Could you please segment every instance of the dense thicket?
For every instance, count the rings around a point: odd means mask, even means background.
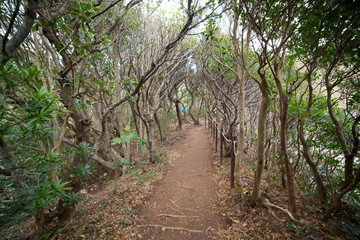
[[[359,134],[360,108],[359,65],[360,43],[359,39],[360,15],[358,2],[349,0],[291,1],[270,0],[266,1],[209,1],[205,3],[189,1],[181,3],[181,11],[171,15],[159,12],[141,0],[119,1],[50,1],[30,0],[26,1],[1,1],[0,166],[0,225],[5,225],[22,218],[35,217],[37,229],[34,236],[41,237],[50,223],[63,224],[70,219],[78,202],[80,189],[90,179],[100,173],[106,172],[115,176],[121,176],[123,167],[131,163],[133,154],[145,153],[152,164],[157,162],[156,142],[165,140],[171,124],[176,123],[178,129],[182,129],[183,116],[181,111],[184,107],[195,124],[199,124],[199,117],[210,116],[221,124],[227,137],[237,136],[237,148],[235,168],[235,180],[238,191],[243,194],[241,168],[254,168],[254,182],[249,200],[252,206],[265,203],[261,196],[264,178],[269,182],[280,182],[287,192],[290,213],[296,214],[297,208],[296,195],[314,193],[322,206],[324,220],[328,219],[344,200],[358,207],[360,172],[359,155],[360,145]]]

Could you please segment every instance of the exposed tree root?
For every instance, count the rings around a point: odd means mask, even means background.
[[[197,209],[181,208],[182,210],[193,211],[198,211],[196,212],[202,211]]]
[[[183,213],[173,207],[169,206],[172,210],[180,214],[181,215],[183,215]]]
[[[149,225],[137,225],[137,227],[157,227],[167,230],[175,230],[186,231],[190,233],[202,233],[203,231],[198,230],[190,229],[179,227],[164,226],[160,225],[151,224]]]
[[[183,185],[179,182],[177,180],[178,185],[184,188],[193,189],[198,189],[193,187]]]
[[[275,212],[274,212],[269,209],[268,209],[271,214],[278,220],[282,222],[286,221],[284,220],[286,219],[283,219],[277,216]]]
[[[190,211],[197,211],[197,212],[202,210],[193,209],[185,208],[178,206],[175,202],[170,199],[169,200],[173,205],[174,203],[174,207],[175,205],[178,209]],[[172,209],[174,210],[173,207]]]
[[[181,215],[166,214],[159,214],[155,216],[157,216],[173,217],[176,218],[196,218],[200,216],[195,216]]]
[[[172,200],[170,199],[168,200],[178,208],[181,208]]]
[[[274,204],[270,203],[268,199],[263,199],[260,203],[261,206],[268,207],[272,207],[277,209],[280,210],[288,215],[288,216],[293,222],[300,223],[300,221],[295,218],[292,214],[292,213],[285,209],[281,207]]]

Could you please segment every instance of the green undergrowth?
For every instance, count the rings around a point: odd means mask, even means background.
[[[164,174],[170,165],[166,156],[166,150],[163,148],[157,148],[156,153],[155,164],[150,164],[145,154],[135,157],[132,162],[123,159],[121,160],[125,170],[122,176],[117,178],[107,175],[106,172],[99,176],[94,176],[92,183],[85,186],[80,191],[81,202],[77,206],[77,210],[75,215],[70,222],[63,226],[54,228],[55,224],[49,230],[41,239],[120,239],[133,231],[131,227],[136,224],[136,219],[135,214],[142,203],[144,199],[148,197],[155,182],[161,180]],[[2,232],[0,236],[0,239],[23,239],[31,234],[34,228],[34,220],[31,218]]]
[[[219,204],[217,209],[219,214],[223,216],[227,224],[226,228],[217,232],[219,240],[224,239],[293,239],[347,239],[351,240],[360,239],[360,213],[358,205],[354,204],[355,201],[343,201],[342,207],[335,212],[331,219],[327,222],[321,222],[322,213],[319,209],[320,207],[316,205],[318,201],[315,196],[310,195],[303,193],[298,193],[298,212],[295,217],[302,221],[298,224],[290,221],[284,213],[275,209],[267,209],[259,206],[252,208],[249,203],[249,199],[254,181],[254,171],[250,168],[243,168],[241,176],[245,193],[243,197],[234,189],[230,189],[230,159],[224,158],[224,165],[218,166],[219,161],[218,156],[214,156],[214,162],[218,167],[215,175],[215,180],[218,185],[218,189]],[[287,209],[287,195],[282,190],[280,176],[270,176],[271,182],[263,181],[262,197],[267,199],[272,203]]]
[[[83,202],[79,206],[79,214],[72,221],[69,226],[56,234],[56,239],[120,239],[129,234],[134,230],[130,227],[136,224],[136,213],[143,200],[148,197],[155,182],[161,180],[163,175],[169,167],[168,162],[166,158],[164,149],[158,149],[157,156],[155,164],[150,164],[145,157],[136,160],[128,166],[123,176],[117,179],[110,180],[104,189],[95,194],[85,194]]]

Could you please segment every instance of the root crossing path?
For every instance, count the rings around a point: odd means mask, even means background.
[[[217,214],[216,209],[216,186],[212,176],[214,171],[211,158],[212,148],[209,140],[209,136],[204,126],[189,126],[185,129],[186,137],[169,148],[169,156],[173,165],[157,187],[151,198],[145,203],[139,214],[138,230],[140,239],[172,240],[197,239],[212,239],[215,235],[215,231],[225,225],[224,219]]]

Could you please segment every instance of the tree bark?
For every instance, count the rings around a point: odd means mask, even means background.
[[[186,87],[187,89],[190,94],[191,98],[191,102],[189,108],[188,107],[188,112],[194,123],[194,125],[198,125],[200,124],[199,122],[199,118],[198,114],[195,118],[193,111],[193,108],[195,101],[194,91],[189,89],[186,85]]]
[[[288,195],[289,202],[288,202],[291,213],[296,213],[297,209],[296,205],[295,192],[294,174],[287,151],[287,122],[288,114],[289,100],[288,95],[284,92],[283,87],[281,81],[281,71],[283,64],[284,58],[279,58],[279,54],[280,48],[274,54],[274,63],[273,73],[280,102],[280,159],[284,164],[287,181],[287,185]]]
[[[163,130],[160,120],[158,117],[158,116],[156,112],[154,114],[154,118],[159,131],[160,139],[162,142],[166,140]]]
[[[36,239],[40,239],[41,237],[45,232],[45,209],[40,209],[37,213],[35,217],[36,225],[36,229],[35,236],[36,234]]]
[[[145,125],[146,129],[147,137],[148,144],[147,145],[149,153],[149,159],[150,163],[155,163],[155,157],[154,146],[155,142],[154,137],[154,119],[150,117],[151,118],[146,119],[146,123]]]
[[[262,80],[261,81],[260,88],[262,95],[262,97],[259,111],[258,122],[258,128],[257,151],[257,165],[255,174],[255,178],[253,190],[250,202],[251,206],[256,206],[258,203],[261,195],[261,191],[260,187],[261,183],[261,179],[264,166],[264,152],[265,148],[266,128],[266,122],[268,110],[270,104],[269,91],[269,87],[264,74],[261,75]]]
[[[141,137],[141,134],[139,126],[139,122],[138,117],[136,113],[134,103],[132,102],[131,101],[130,106],[131,110],[134,124],[136,131],[139,137],[140,135]]]
[[[283,162],[284,162],[285,168],[285,172],[287,179],[287,186],[289,202],[289,206],[290,210],[292,213],[296,213],[297,209],[296,205],[295,192],[294,175],[287,152],[287,125],[288,109],[289,103],[288,96],[283,93],[281,89],[277,88],[280,92],[280,100],[281,104],[280,117],[280,157]]]
[[[14,54],[15,50],[19,47],[30,33],[35,20],[37,15],[37,10],[39,6],[39,0],[29,0],[26,7],[25,8],[24,18],[22,23],[9,41],[8,40],[7,38],[10,33],[10,31],[6,32],[2,43],[2,48],[1,65],[5,65],[10,59]],[[14,23],[13,22],[9,24],[11,25]],[[15,22],[15,19],[11,20]],[[8,26],[11,28],[13,26]]]
[[[180,130],[182,130],[182,121],[180,107],[180,102],[179,100],[175,100],[174,102],[175,104],[177,117],[178,123],[178,127],[176,127]]]
[[[272,171],[275,161],[277,158],[277,147],[276,149],[277,143],[277,121],[276,123],[277,117],[277,99],[276,96],[273,100],[272,123],[272,139],[270,142],[271,146],[271,150],[270,156],[268,162],[267,171],[267,175],[266,179],[270,182],[271,180],[271,175]]]

